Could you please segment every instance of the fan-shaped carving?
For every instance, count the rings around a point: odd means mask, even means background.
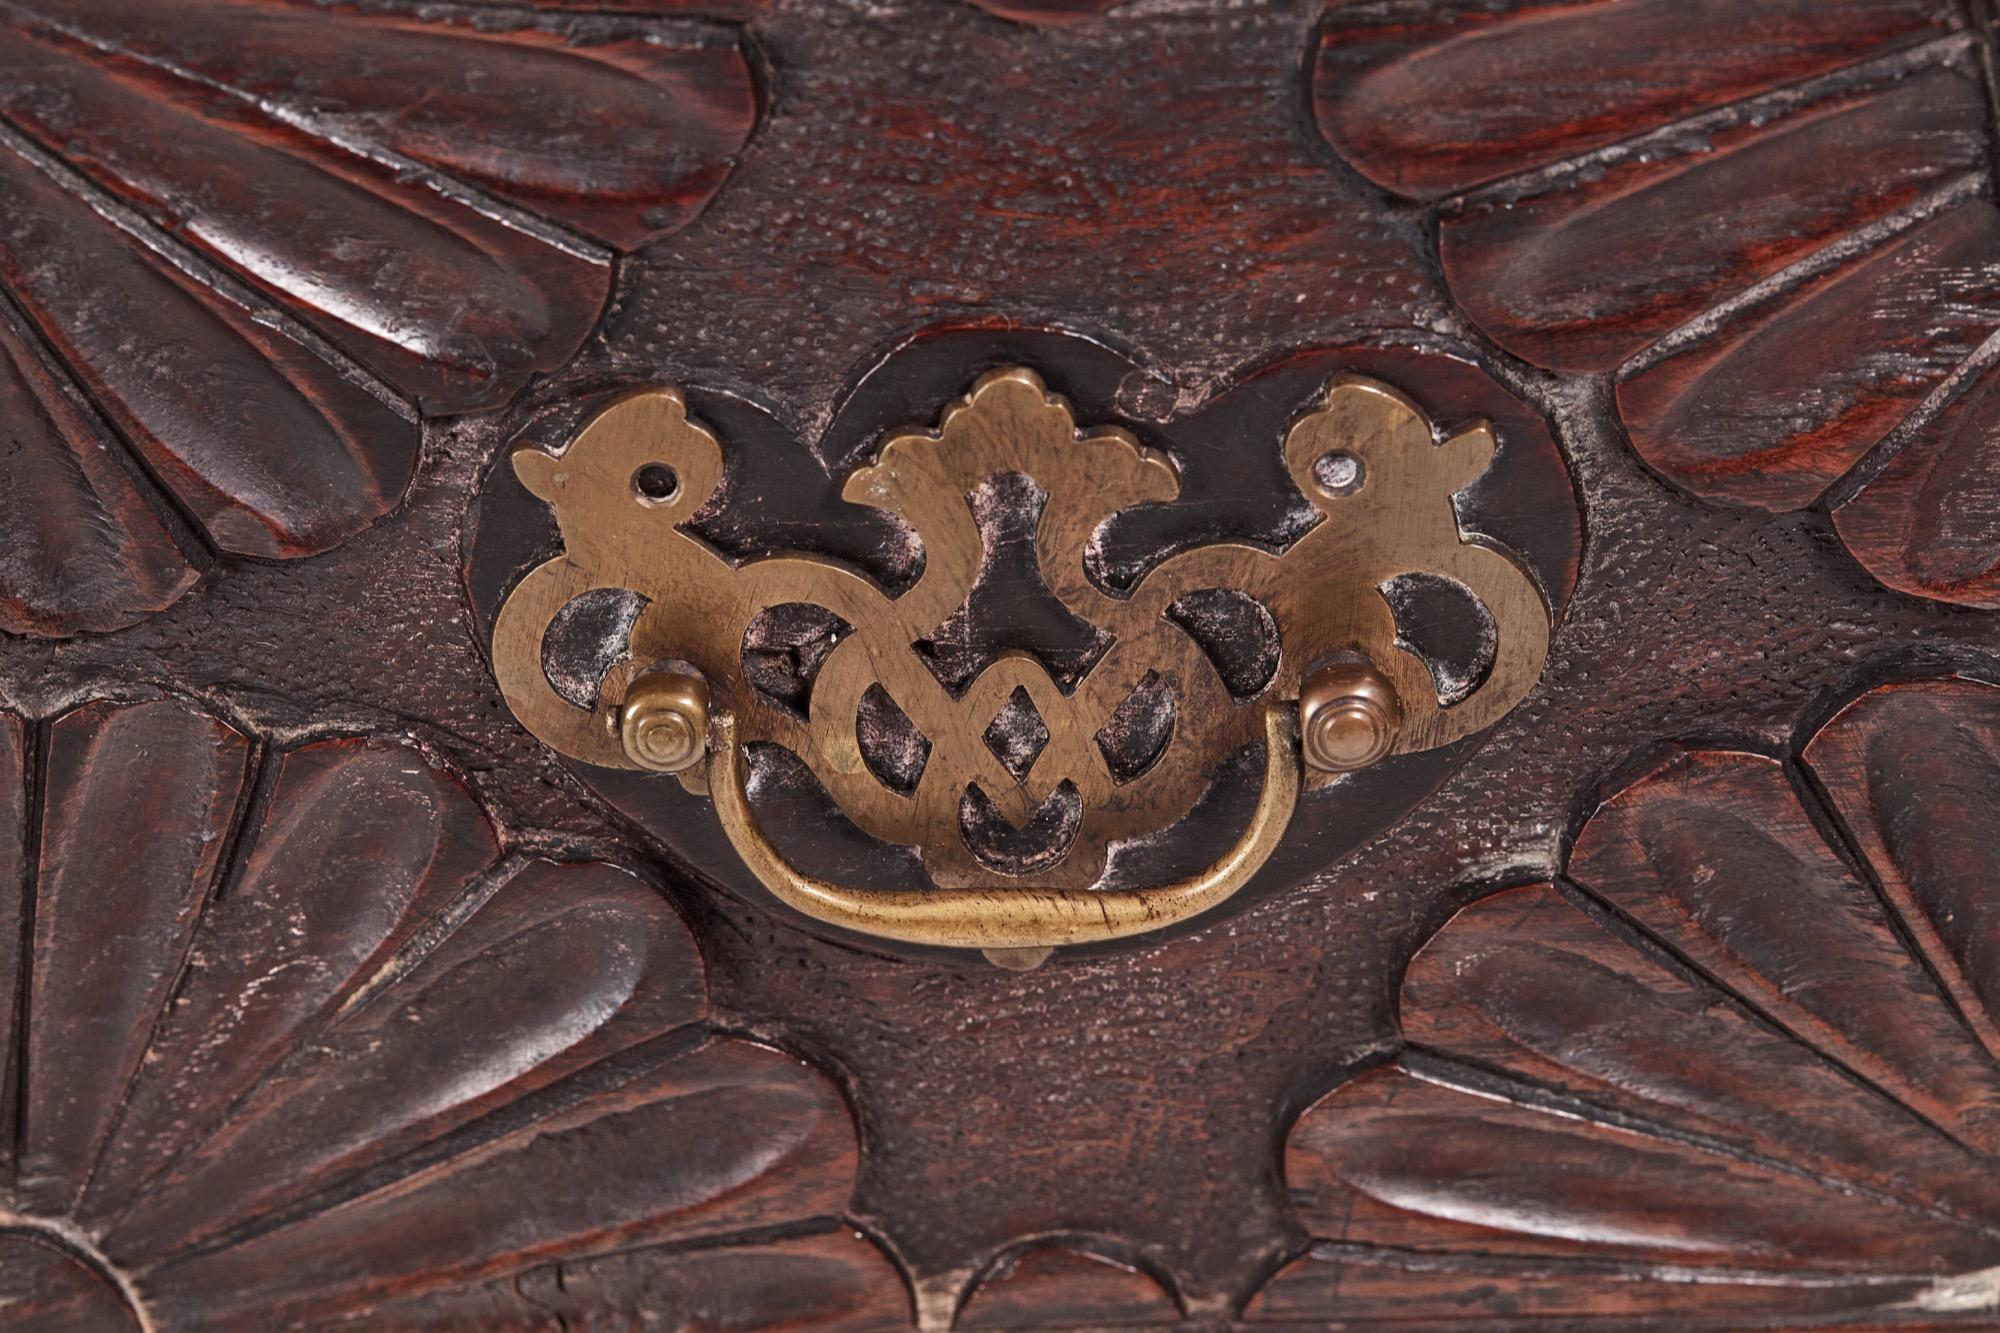
[[[791,1058],[710,1031],[701,963],[686,929],[658,893],[612,867],[503,858],[471,795],[411,745],[351,736],[275,746],[189,704],[170,699],[91,703],[42,724],[0,716],[0,885],[0,1019],[20,1081],[9,1087],[0,1181],[9,1244],[39,1246],[18,1310],[138,1309],[162,1328],[276,1327],[384,1310],[384,1302],[432,1301],[545,1264],[621,1252],[605,1283],[676,1282],[689,1246],[719,1255],[779,1224],[863,1275],[882,1263],[867,1246],[835,1235],[856,1167],[853,1131],[838,1092]]]
[[[1292,1133],[1285,1169],[1302,1217],[1322,1245],[1279,1277],[1260,1303],[1267,1316],[1303,1309],[1333,1281],[1350,1312],[1555,1315],[1990,1309],[2000,1283],[2000,1063],[1996,1063],[1995,872],[2000,852],[1989,813],[2000,808],[2000,688],[1950,680],[1883,687],[1852,704],[1803,748],[1804,782],[1767,755],[1705,750],[1664,760],[1604,804],[1581,831],[1568,870],[1575,884],[1504,891],[1463,910],[1417,955],[1404,981],[1400,1014],[1409,1049],[1395,1064],[1358,1077],[1309,1108]]]
[[[323,6],[286,0],[24,0],[0,21],[0,401],[14,450],[0,517],[12,539],[0,562],[0,630],[48,635],[117,628],[172,603],[216,553],[282,559],[318,553],[343,541],[398,504],[417,460],[417,417],[500,406],[533,374],[561,367],[594,325],[609,293],[612,258],[688,221],[720,184],[754,122],[754,88],[738,42],[715,28],[635,16],[579,30],[552,14],[453,11],[438,6]]]
[[[1358,169],[1392,190],[1437,203],[1440,257],[1450,290],[1474,321],[1512,352],[1554,370],[1615,374],[1617,406],[1635,448],[1660,475],[1702,498],[1778,511],[1832,504],[1848,548],[1885,585],[1936,599],[1994,608],[2000,544],[1992,485],[1978,472],[1990,426],[1982,389],[1942,423],[1931,415],[1992,366],[2000,323],[2000,216],[1988,200],[1992,139],[1977,59],[1951,6],[1931,0],[1686,5],[1678,0],[1567,3],[1392,0],[1330,10],[1315,63],[1315,104],[1322,132]]]

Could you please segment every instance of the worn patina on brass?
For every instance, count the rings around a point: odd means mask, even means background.
[[[1146,932],[1206,910],[1239,889],[1275,847],[1300,795],[1387,756],[1436,748],[1490,725],[1527,694],[1546,659],[1550,617],[1536,585],[1513,555],[1459,527],[1452,499],[1492,462],[1496,440],[1483,422],[1440,440],[1423,411],[1387,384],[1340,377],[1283,441],[1288,472],[1323,519],[1281,554],[1234,543],[1199,546],[1165,559],[1124,596],[1101,589],[1085,572],[1092,534],[1118,509],[1178,496],[1174,464],[1120,428],[1079,429],[1068,404],[1025,368],[990,372],[929,431],[898,433],[844,483],[843,498],[897,513],[924,542],[922,575],[898,597],[830,561],[781,555],[733,565],[681,528],[723,480],[723,448],[671,388],[637,391],[601,411],[559,456],[526,447],[512,461],[524,485],[555,508],[565,551],[529,572],[504,605],[494,632],[494,663],[508,704],[533,733],[565,755],[594,765],[676,772],[691,790],[712,793],[718,818],[751,871],[778,897],[824,922],[913,943],[978,948],[1015,967],[1040,959],[1049,948]],[[989,477],[1025,473],[1045,494],[1035,553],[1046,587],[1074,614],[1109,633],[1112,643],[1067,694],[1033,657],[1003,654],[954,695],[912,647],[965,602],[980,568],[983,541],[967,498]],[[744,745],[772,741],[797,753],[853,822],[878,839],[919,849],[935,891],[874,891],[829,884],[796,871],[761,833],[744,788]],[[1230,754],[1261,745],[1266,772],[1257,809],[1235,845],[1209,869],[1181,883],[1140,890],[1096,890],[1111,844],[1162,830],[1187,814]],[[1438,575],[1468,589],[1492,619],[1493,661],[1482,682],[1455,705],[1441,705],[1428,665],[1402,642],[1382,588],[1398,575]],[[543,668],[543,637],[558,614],[582,593],[625,588],[648,599],[630,632],[629,654],[601,683],[595,708],[578,707],[555,690]],[[745,635],[760,612],[792,602],[820,606],[852,627],[820,664],[804,717],[758,693],[741,668]],[[1281,640],[1276,673],[1254,698],[1233,697],[1205,651],[1168,612],[1180,597],[1212,588],[1244,593],[1267,608]],[[1066,785],[1082,811],[1069,845],[1029,876],[987,863],[961,834],[961,803],[975,787],[1018,829]],[[1096,737],[1148,676],[1174,693],[1171,737],[1139,774],[1115,775]],[[864,694],[879,685],[931,746],[913,790],[888,786],[867,763],[858,723]],[[1048,741],[1018,775],[982,738],[1019,689],[1046,723]]]

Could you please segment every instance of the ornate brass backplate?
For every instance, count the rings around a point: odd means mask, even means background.
[[[1291,478],[1322,519],[1281,554],[1238,544],[1201,545],[1166,558],[1123,595],[1102,588],[1087,575],[1092,540],[1109,516],[1129,506],[1173,502],[1180,488],[1173,462],[1115,426],[1080,431],[1068,404],[1025,368],[990,372],[930,430],[896,434],[845,480],[844,499],[894,512],[921,538],[923,572],[900,596],[824,559],[780,555],[732,564],[682,529],[723,480],[724,449],[671,388],[635,392],[601,411],[559,456],[526,447],[512,459],[522,484],[555,509],[565,551],[530,571],[505,602],[494,629],[494,661],[505,698],[526,727],[559,752],[590,764],[678,773],[691,790],[708,792],[737,853],[773,894],[819,920],[905,942],[984,949],[1003,962],[1034,962],[1054,947],[1146,932],[1211,908],[1241,887],[1276,846],[1300,794],[1389,755],[1433,749],[1489,726],[1526,696],[1545,662],[1551,619],[1535,583],[1512,553],[1460,529],[1452,498],[1488,468],[1496,440],[1483,422],[1442,440],[1417,405],[1383,382],[1345,375],[1290,430],[1282,446]],[[1045,586],[1072,614],[1108,633],[1110,645],[1068,690],[1026,654],[1003,655],[954,693],[915,648],[966,602],[980,573],[983,538],[969,499],[993,477],[1029,477],[1042,495],[1034,555]],[[853,823],[878,839],[919,849],[934,891],[873,891],[820,882],[794,869],[760,831],[745,790],[745,744],[771,741],[799,755]],[[1266,769],[1258,805],[1236,845],[1200,875],[1150,889],[1093,890],[1113,843],[1158,832],[1186,816],[1228,756],[1261,743]],[[1402,642],[1383,587],[1418,572],[1454,581],[1484,605],[1493,630],[1492,663],[1480,685],[1451,706],[1441,705],[1428,665]],[[543,639],[559,613],[583,593],[625,588],[647,599],[630,632],[629,653],[601,684],[594,709],[571,703],[543,670]],[[833,613],[848,629],[820,665],[803,713],[759,693],[742,670],[746,634],[769,608],[801,602]],[[1184,596],[1222,588],[1262,605],[1278,637],[1277,668],[1250,698],[1238,697],[1172,610]],[[1017,830],[1061,807],[1061,840],[1030,869],[995,863],[964,836],[967,803],[982,800]],[[885,778],[860,721],[883,694],[926,749],[913,782]],[[1165,734],[1140,766],[1116,763],[1106,732],[1139,699],[1169,699]],[[993,745],[991,729],[1025,698],[1042,732],[1025,757]]]

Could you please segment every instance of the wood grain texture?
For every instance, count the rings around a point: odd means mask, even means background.
[[[1524,0],[1363,0],[1332,6],[1320,34],[1314,69],[1314,108],[1320,129],[1339,152],[1377,183],[1417,198],[1435,198],[1609,144],[1658,124],[1848,64],[1892,46],[1944,34],[1955,26],[1951,7],[1933,0],[1864,0],[1830,5],[1808,0],[1745,3],[1741,0],[1556,0],[1555,4]]]
[[[28,779],[34,735],[18,716],[0,710],[0,975],[17,976],[29,951],[24,938],[27,921],[24,912],[30,880],[30,808]],[[0,1066],[0,1143],[17,1144],[23,1085],[18,1059]],[[20,987],[0,987],[0,1029],[10,1053],[22,1046]]]
[[[1552,372],[1526,362],[1468,321],[1432,243],[1432,205],[1392,196],[1342,160],[1313,123],[1311,69],[1321,24],[1411,9],[1297,0],[1126,4],[1068,27],[1007,21],[966,2],[614,3],[425,5],[431,23],[513,30],[526,21],[588,40],[635,21],[741,41],[764,93],[758,128],[725,186],[681,228],[618,259],[616,299],[571,361],[498,407],[423,422],[422,470],[391,513],[307,561],[219,556],[217,576],[137,623],[64,641],[0,634],[0,749],[20,730],[0,812],[38,792],[50,722],[89,699],[158,687],[205,700],[258,748],[289,754],[338,735],[397,736],[471,788],[513,854],[607,859],[664,888],[700,943],[713,1016],[569,1074],[428,1140],[425,1117],[396,1112],[410,1143],[370,1166],[368,1144],[310,1145],[318,1192],[216,1232],[199,1257],[247,1292],[272,1291],[271,1269],[214,1258],[309,1225],[345,1244],[332,1218],[443,1217],[421,1256],[364,1251],[393,1287],[302,1260],[314,1291],[262,1325],[499,1329],[697,1323],[949,1326],[982,1276],[1031,1240],[1081,1240],[1157,1276],[1195,1328],[1274,1317],[1327,1325],[1786,1328],[1817,1322],[1990,1325],[1977,1275],[1860,1268],[1824,1276],[1774,1246],[1764,1266],[1614,1259],[1587,1237],[1563,1253],[1497,1254],[1493,1236],[1415,1252],[1314,1237],[1287,1195],[1282,1140],[1303,1106],[1403,1050],[1398,1004],[1409,959],[1469,899],[1560,878],[1580,819],[1676,743],[1775,757],[1813,791],[1794,742],[1858,691],[1915,675],[1997,678],[2000,631],[1990,613],[1886,588],[1846,554],[1826,513],[1707,503],[1648,468],[1630,446],[1606,373]],[[1277,889],[1225,921],[1026,972],[838,945],[730,891],[734,863],[685,842],[695,820],[636,819],[525,736],[495,695],[463,566],[503,539],[532,560],[548,533],[484,520],[490,465],[524,435],[554,443],[604,393],[671,378],[751,457],[707,537],[732,554],[777,530],[885,578],[913,573],[908,543],[815,509],[818,479],[996,364],[1028,362],[1158,439],[1291,350],[1361,347],[1403,362],[1471,367],[1423,391],[1445,404],[1489,381],[1555,437],[1589,524],[1580,557],[1534,487],[1484,498],[1478,524],[1508,524],[1522,550],[1545,535],[1576,580],[1539,689],[1477,752],[1424,782],[1409,774],[1301,827]],[[1856,1206],[1873,1222],[1828,1240],[1835,1255],[1912,1224],[1958,1258],[1981,1169],[1947,1170],[1969,1148],[1910,1105],[1920,1093],[1974,1126],[1961,1057],[1897,1069],[1931,1034],[1931,1006],[1915,1009],[1902,1046],[1833,1027],[1802,990],[1781,1027],[1570,883],[1561,893],[1581,924],[1549,945],[1584,1013],[1459,992],[1436,1012],[1431,1059],[1484,1105],[1564,1107],[1560,1128],[1644,1119],[1613,1146],[1666,1140],[1709,1170],[1767,1169],[1823,1232]],[[609,1188],[601,1235],[578,1212],[530,1215],[490,1275],[451,1223],[463,1200],[426,1190],[518,1132],[680,1060],[715,1027],[777,1045],[839,1079],[838,1143],[861,1145],[837,1209],[688,1239]],[[1989,34],[1952,26],[1973,6],[1790,6],[1802,59],[1744,93],[1686,92],[1736,34],[1591,36],[1639,6],[1488,3],[1423,13],[1527,29],[1586,14],[1532,76],[1501,83],[1471,119],[1537,123],[1574,82],[1606,106],[1680,98],[1696,125],[1638,115],[1582,156],[1554,141],[1468,205],[1542,181],[1554,192],[1649,153],[1670,177],[1705,162],[1692,140],[1741,144],[1843,105],[1880,128],[1871,100],[1920,79],[1947,88]],[[1763,289],[1778,302],[1816,275],[1848,270],[1985,189],[1982,179],[1927,192],[1859,230],[1813,229]],[[1201,522],[1283,523],[1257,455],[1219,418],[1202,466],[1216,506]],[[202,290],[247,302],[314,361],[356,359],[131,210],[142,248],[194,264]],[[615,1172],[646,1181],[661,1144],[704,1134],[698,1118],[635,1144],[614,1112],[582,1129]],[[117,1276],[65,1236],[29,1228],[51,1294],[102,1292]],[[1673,240],[1729,272],[1757,209],[1719,203]],[[806,855],[861,855],[773,770],[761,780]],[[1901,441],[1924,444],[1928,404],[1970,403],[1947,378],[1826,499],[1844,500]],[[1942,568],[1981,568],[1980,546],[1912,525],[1909,539]],[[0,1128],[10,1192],[22,1044],[0,1063]],[[210,327],[163,298],[130,307],[133,336]],[[395,0],[287,8],[303,25],[416,12]],[[16,983],[29,906],[0,893],[0,967]],[[191,566],[209,543],[165,490],[152,507]],[[1482,1072],[1447,1050],[1490,1016],[1513,1026],[1480,1049],[1511,1072]],[[221,73],[237,44],[188,28],[177,56]],[[1764,192],[1874,214],[1876,195],[1789,190],[1774,167]],[[56,520],[56,570],[97,536]],[[246,75],[277,99],[293,74],[263,57]],[[1475,128],[1461,146],[1520,162],[1519,147]],[[1741,295],[1718,292],[1696,329],[1732,323]],[[1787,833],[1788,872],[1813,882],[1819,860]],[[217,437],[235,421],[208,396],[191,419]],[[1148,845],[1130,867],[1150,875],[1188,849]],[[1871,1050],[1897,1089],[1841,1072]],[[557,222],[494,197],[498,213],[537,233]],[[176,1308],[199,1308],[202,1269],[185,1266]],[[1678,1038],[1715,1044],[1716,1062],[1676,1059]],[[0,1028],[11,1032],[21,986],[0,983]],[[1705,1233],[1757,1237],[1743,1215],[1709,1223]],[[1688,280],[1635,250],[1663,291]],[[745,1089],[728,1106],[807,1105]],[[40,359],[77,378],[24,315]],[[106,187],[77,176],[64,193],[106,203]],[[1865,15],[1832,42],[1803,27]],[[1103,351],[1053,354],[1035,330]],[[1675,5],[1676,16],[1782,9]],[[1242,818],[1225,791],[1202,819]],[[351,863],[321,891],[371,880]],[[503,988],[489,1015],[531,1009]],[[328,1101],[314,1125],[353,1125]],[[1128,558],[1162,535],[1130,531]],[[832,1089],[795,1062],[793,1083]]]
[[[33,902],[33,946],[26,997],[29,1013],[55,1020],[27,1031],[19,1190],[36,1208],[64,1213],[74,1207],[146,1052],[155,1016],[165,1009],[197,921],[216,885],[228,831],[248,783],[249,746],[243,737],[214,719],[163,701],[126,708],[92,704],[59,720],[50,739],[44,783],[55,799],[42,818]],[[107,838],[106,829],[145,830],[138,836]],[[129,886],[108,902],[106,884]]]
[[[173,265],[161,252],[106,219],[21,148],[0,144],[0,174],[11,202],[0,228],[0,281],[38,334],[117,429],[100,433],[101,448],[130,447],[146,472],[217,547],[234,554],[295,559],[343,542],[394,505],[416,464],[416,428],[286,333],[258,321],[253,312]]]
[[[142,0],[36,0],[28,9],[66,32],[293,114],[317,137],[399,157],[624,250],[681,226],[720,187],[755,118],[756,102],[747,65],[735,33],[705,26],[574,27],[508,17],[476,22],[411,6],[330,10],[292,0],[199,0],[165,9]],[[227,45],[209,39],[219,26],[233,33]]]
[[[2000,695],[1989,685],[1967,681],[1909,683],[1881,688],[1850,704],[1808,744],[1803,755],[1932,973],[1942,982],[1963,1020],[1989,1052],[2000,1050],[2000,979],[1994,976],[1991,949],[1999,926],[1987,891],[1994,834],[1989,821],[1961,818],[1963,812],[1987,810],[2000,795]]]
[[[997,16],[1019,22],[1059,27],[1089,21],[1115,8],[1122,0],[969,0],[981,8]]]
[[[1825,275],[1621,382],[1617,401],[1638,452],[1663,473],[1703,497],[1775,508],[1804,508],[1851,468],[2000,326],[2000,300],[1993,299],[1995,277],[2000,277],[2000,210],[1976,200],[1922,225],[1851,267]]]
[[[196,581],[204,554],[198,545],[178,541],[171,521],[148,500],[149,487],[122,456],[105,425],[67,393],[61,379],[8,308],[0,311],[0,412],[7,423],[4,458],[10,483],[0,495],[0,518],[11,538],[0,554],[0,628],[10,633],[68,634],[117,628],[135,615],[156,611],[172,603]]]
[[[2000,609],[2000,463],[1993,452],[2000,439],[2000,371],[1990,367],[1971,379],[1854,497],[1835,511],[1833,520],[1842,541],[1867,570],[1884,585],[1913,595],[1986,610]]]
[[[12,8],[0,29],[0,173],[11,203],[0,237],[0,283],[6,290],[0,358],[14,428],[47,493],[21,548],[0,565],[0,629],[54,636],[117,628],[172,602],[217,552],[280,559],[316,554],[350,538],[398,504],[415,468],[418,428],[410,417],[500,407],[529,379],[563,366],[597,323],[609,295],[613,254],[685,226],[721,185],[757,114],[754,80],[733,29],[632,19],[621,33],[586,33],[522,15],[474,22],[433,10],[330,9],[278,0],[206,0],[178,6],[50,1]],[[226,51],[205,40],[219,26],[234,35]]]
[[[1154,1276],[1105,1256],[1057,1244],[1043,1244],[1006,1257],[998,1267],[982,1275],[953,1326],[962,1329],[1020,1329],[1067,1325],[1077,1327],[1157,1326],[1178,1321],[1178,1304]]]
[[[2000,263],[1990,196],[1991,136],[1981,50],[1954,38],[1961,21],[1942,4],[1751,5],[1718,0],[1693,6],[1643,3],[1353,4],[1331,8],[1322,26],[1315,75],[1317,124],[1346,159],[1384,185],[1437,206],[1439,253],[1448,285],[1469,318],[1508,351],[1552,370],[1616,375],[1617,406],[1635,449],[1663,477],[1708,500],[1783,510],[1849,502],[1871,480],[1881,486],[1838,525],[1861,563],[1890,587],[1943,601],[1985,605],[1983,574],[2000,556],[1975,468],[1981,427],[1935,417],[1934,392],[1987,367],[1995,314],[1987,298]],[[1587,78],[1558,68],[1572,45],[1591,51]]]
[[[1984,883],[1991,877],[1990,841],[1961,815],[2000,798],[1995,734],[2000,688],[1958,680],[1886,685],[1850,704],[1800,748],[1819,786],[1795,786],[1777,760],[1741,752],[1693,751],[1654,763],[1587,820],[1568,863],[1575,890],[1540,884],[1498,893],[1462,910],[1415,957],[1401,986],[1402,1031],[1410,1046],[1396,1064],[1354,1078],[1305,1113],[1290,1138],[1286,1176],[1308,1226],[1326,1245],[1278,1277],[1260,1308],[1276,1319],[1302,1311],[1314,1293],[1361,1287],[1363,1308],[1401,1298],[1438,1313],[1639,1314],[1667,1309],[1662,1281],[1694,1283],[1690,1311],[1954,1310],[1952,1290],[1982,1291],[2000,1199],[1994,1130],[2000,1075],[1993,1053]],[[1840,849],[1849,835],[1888,897],[1879,897]]]
[[[24,1001],[13,1038],[21,1114],[0,1195],[0,1240],[34,1246],[19,1314],[30,1321],[110,1298],[75,1273],[105,1275],[120,1310],[143,1308],[159,1327],[255,1327],[338,1318],[350,1307],[444,1292],[605,1250],[652,1245],[656,1261],[627,1255],[605,1280],[690,1284],[688,1301],[760,1308],[729,1283],[751,1281],[756,1264],[684,1266],[681,1249],[779,1229],[831,1237],[850,1193],[856,1154],[846,1106],[828,1083],[774,1050],[712,1035],[701,961],[683,924],[654,889],[609,865],[505,859],[471,794],[407,743],[353,736],[275,745],[182,700],[89,703],[30,729],[5,716],[7,856],[18,863],[24,841],[37,848],[33,874],[10,873],[10,912],[34,946],[3,991]],[[820,1264],[851,1276],[828,1308],[881,1309],[880,1263],[822,1238]],[[44,1258],[50,1248],[77,1256],[69,1269]],[[30,734],[40,757],[23,776]]]
[[[1448,279],[1474,322],[1509,350],[1539,365],[1566,371],[1610,371],[1709,308],[1935,191],[1965,182],[1985,169],[1988,150],[1985,97],[1972,70],[1943,67],[1860,92],[1846,91],[1621,159],[1594,171],[1468,200],[1441,218],[1439,246]],[[1728,227],[1689,226],[1690,218],[1713,218],[1740,208],[1740,220]]]
[[[1543,1323],[1612,1328],[1647,1327],[1739,1328],[1808,1326],[1846,1321],[1857,1302],[1855,1283],[1824,1286],[1747,1273],[1725,1281],[1693,1281],[1682,1271],[1664,1267],[1606,1277],[1600,1270],[1555,1262],[1378,1250],[1321,1243],[1287,1266],[1253,1300],[1244,1314],[1250,1324],[1288,1323],[1322,1328],[1330,1309],[1360,1327],[1403,1322],[1419,1327],[1534,1327]],[[1865,1300],[1889,1309],[1927,1297],[1927,1278],[1889,1277],[1867,1283]],[[1882,1315],[1870,1328],[1977,1326],[1984,1315],[1913,1311]]]
[[[20,1233],[0,1233],[0,1297],[10,1333],[61,1333],[81,1329],[137,1333],[144,1328],[121,1290],[102,1272],[49,1239]]]
[[[589,1253],[648,1240],[696,1241],[834,1213],[846,1199],[855,1159],[844,1106],[831,1088],[774,1051],[726,1042],[687,1054],[604,1093],[473,1147],[441,1156],[417,1174],[362,1195],[339,1208],[207,1253],[167,1260],[141,1278],[141,1289],[169,1316],[191,1325],[265,1327],[276,1311],[326,1311],[351,1300],[494,1276],[562,1251]]]
[[[660,1327],[743,1330],[832,1330],[836,1333],[892,1333],[912,1326],[909,1291],[895,1267],[872,1242],[850,1229],[835,1227],[802,1235],[693,1248],[643,1247],[540,1266],[501,1281],[357,1306],[326,1326],[337,1328],[391,1328],[429,1333],[475,1333],[492,1328],[527,1333]]]
[[[552,370],[569,358],[594,321],[607,284],[603,257],[571,253],[483,215],[468,203],[399,182],[401,170],[314,138],[236,97],[157,72],[157,67],[44,32],[0,29],[0,72],[10,86],[0,111],[45,149],[62,155],[97,184],[298,316],[431,413],[487,406],[528,372]]]

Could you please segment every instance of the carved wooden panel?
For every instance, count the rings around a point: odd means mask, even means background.
[[[0,30],[0,1329],[1016,1329],[1330,1327],[1990,1327],[2000,1320],[2000,621],[2000,264],[1993,6],[1979,0],[9,0]],[[711,700],[770,723],[746,751],[740,800],[802,874],[918,901],[940,889],[905,819],[853,820],[792,741],[865,649],[940,699],[993,706],[973,737],[1024,789],[967,816],[987,882],[1036,884],[1040,756],[1119,755],[1134,774],[1195,733],[1233,736],[1172,818],[1048,879],[1070,893],[1139,890],[1192,875],[1237,843],[1288,733],[1236,727],[1235,709],[1299,713],[1281,619],[1374,625],[1431,719],[1477,695],[1510,640],[1463,578],[1313,579],[1278,610],[1220,580],[1159,610],[1134,589],[1190,551],[1249,569],[1349,539],[1328,499],[1366,486],[1363,448],[1294,469],[1285,441],[1358,377],[1412,407],[1411,449],[1491,437],[1487,470],[1432,508],[1440,531],[1514,563],[1550,631],[1523,698],[1449,743],[1306,779],[1265,863],[1212,913],[1008,965],[850,930],[782,901],[722,829],[707,774],[597,764],[543,744],[512,710],[493,656],[500,607],[572,537],[514,466],[555,470],[605,407],[669,386],[722,452],[714,495],[689,515],[631,483],[718,570],[800,558],[891,603],[943,569],[965,584],[907,647],[804,601],[756,606]],[[849,478],[912,464],[953,403],[1000,370],[1061,397],[1074,435],[1175,486],[1093,515],[1052,586],[1043,517],[1089,507],[1017,466],[906,510],[852,501]],[[685,669],[637,577],[564,602],[530,666],[584,716],[648,672]],[[898,801],[940,749],[902,706],[855,689],[852,760]],[[1090,737],[1055,733],[1119,638],[1173,646]]]
[[[399,503],[417,459],[417,415],[500,407],[532,374],[559,369],[593,328],[607,299],[614,257],[684,224],[720,186],[756,115],[754,80],[739,43],[728,31],[637,22],[619,28],[431,9],[325,9],[273,0],[202,0],[187,4],[49,1],[18,7],[0,30],[0,172],[9,200],[0,241],[0,342],[19,487],[9,489],[8,529],[21,535],[0,566],[0,629],[51,635],[115,628],[170,603],[216,555],[296,558],[335,546]]]

